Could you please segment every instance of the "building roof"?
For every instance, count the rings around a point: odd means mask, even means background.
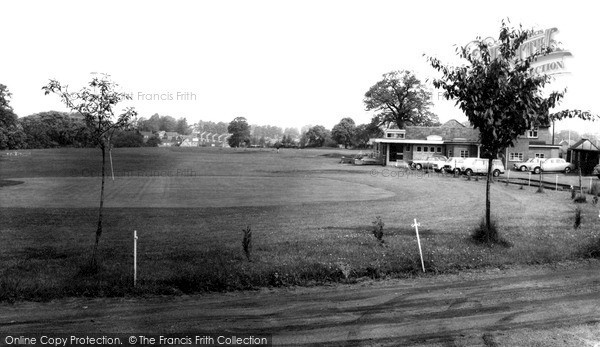
[[[596,151],[600,151],[600,149],[590,141],[589,140],[584,138],[578,141],[569,148],[569,150],[581,150]]]
[[[422,126],[410,126],[406,127],[406,139],[427,139],[427,136],[434,135],[441,136],[444,141],[450,141],[454,139],[461,139],[461,141],[470,142],[477,142],[479,139],[479,132],[475,129],[468,127],[461,126],[455,126],[426,127]]]
[[[461,123],[454,119],[452,119],[441,125],[441,127],[446,128],[465,128],[465,125],[461,124]]]

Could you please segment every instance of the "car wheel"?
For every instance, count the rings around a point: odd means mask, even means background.
[[[498,170],[494,170],[493,173],[493,177],[498,177],[500,175],[500,171]]]
[[[520,171],[524,172],[528,171],[527,167],[525,166],[521,166],[520,169]]]
[[[453,170],[454,174],[459,175],[460,175],[461,172],[459,168],[456,168]]]
[[[421,170],[422,169],[422,165],[420,164],[416,164],[415,168],[418,170]]]
[[[540,167],[536,167],[535,169],[534,167],[534,174],[539,174],[541,171]]]
[[[564,171],[566,175],[567,174],[571,172],[571,168],[570,167],[566,167]],[[600,176],[599,177],[600,179]]]
[[[473,171],[471,169],[467,169],[466,171],[465,169],[465,173],[467,176],[471,176],[473,173]]]

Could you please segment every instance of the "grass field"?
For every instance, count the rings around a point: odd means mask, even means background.
[[[582,203],[582,225],[577,231],[573,228],[575,209],[568,192],[546,191],[540,194],[532,187],[519,188],[498,183],[492,186],[492,211],[503,235],[513,246],[508,248],[483,246],[472,242],[469,236],[484,214],[485,180],[473,181],[435,174],[426,175],[393,168],[339,164],[339,156],[353,152],[333,149],[301,150],[243,150],[212,148],[138,148],[113,150],[115,180],[107,179],[104,231],[100,245],[102,264],[100,272],[91,274],[86,269],[94,239],[100,183],[100,151],[93,149],[30,150],[10,155],[0,152],[0,300],[43,300],[66,296],[117,296],[133,294],[173,294],[246,289],[265,286],[308,285],[330,282],[352,282],[364,277],[377,278],[411,276],[420,274],[420,262],[412,222],[417,219],[428,274],[472,268],[549,262],[585,256],[583,250],[600,237],[598,207]],[[132,287],[133,229],[138,231],[138,287]],[[252,231],[252,263],[247,260],[242,249],[242,230],[249,225]],[[385,223],[382,247],[371,233],[372,221],[379,215]]]

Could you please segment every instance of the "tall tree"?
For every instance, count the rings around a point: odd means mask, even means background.
[[[242,117],[237,117],[232,121],[230,122],[227,129],[228,133],[233,134],[228,138],[228,142],[231,147],[240,147],[241,145],[249,143],[250,139],[250,127],[247,122],[246,118]]]
[[[365,124],[361,124],[356,127],[355,137],[354,141],[357,146],[362,148],[366,147],[371,138],[377,138],[383,136],[383,132],[379,125],[379,121],[375,116],[370,123]]]
[[[187,119],[183,117],[180,117],[177,121],[175,131],[183,135],[187,135],[191,133],[191,131],[190,127],[187,122]]]
[[[46,95],[53,93],[57,94],[68,108],[82,115],[90,132],[95,145],[100,148],[102,155],[102,167],[101,172],[102,176],[99,212],[92,262],[95,267],[97,263],[97,253],[99,241],[103,231],[102,221],[103,217],[104,194],[106,161],[106,152],[111,150],[111,142],[115,131],[128,128],[137,114],[133,108],[125,108],[121,114],[115,114],[114,107],[123,100],[132,99],[129,94],[116,91],[118,85],[111,81],[108,75],[103,74],[99,76],[94,76],[88,84],[77,92],[69,92],[68,87],[55,80],[50,80],[48,84],[42,88]]]
[[[355,139],[356,133],[356,126],[354,121],[351,117],[347,117],[342,119],[339,123],[334,126],[331,132],[332,139],[335,140],[338,144],[342,144],[346,148],[353,145]]]
[[[160,125],[159,129],[163,131],[172,132],[176,131],[177,124],[177,120],[174,118],[170,116],[164,116],[160,118]]]
[[[292,127],[290,128],[285,128],[283,134],[288,136],[288,140],[295,141],[299,139],[300,135],[300,133],[297,128]]]
[[[17,121],[18,118],[9,104],[11,94],[6,86],[0,83],[0,150],[9,149],[19,149],[25,147],[25,134],[21,126]]]
[[[145,131],[156,132],[160,130],[161,124],[161,116],[156,113],[153,115],[147,120],[143,123],[143,129],[141,130]]]
[[[498,236],[491,227],[490,186],[493,159],[506,148],[513,145],[518,136],[541,124],[548,124],[554,119],[570,118],[576,116],[586,119],[592,119],[591,115],[577,111],[563,111],[551,115],[550,111],[563,96],[565,92],[553,92],[545,97],[542,92],[544,86],[550,82],[550,77],[545,75],[534,75],[530,67],[532,62],[540,55],[549,53],[556,48],[549,46],[524,58],[518,53],[520,45],[529,38],[533,31],[509,28],[503,20],[500,30],[498,41],[491,44],[488,40],[477,39],[473,43],[459,49],[458,55],[467,61],[467,65],[456,67],[444,65],[436,58],[428,57],[431,66],[443,74],[442,78],[434,80],[434,87],[443,89],[446,99],[454,99],[474,127],[479,130],[483,156],[489,160],[486,190],[486,208],[484,237],[486,242],[498,241]]]
[[[414,125],[435,126],[440,125],[438,117],[428,109],[432,106],[431,97],[431,93],[426,87],[412,72],[406,71],[393,71],[383,75],[383,79],[371,87],[365,94],[364,102],[368,111],[374,110],[380,112],[376,115],[379,121],[379,125],[389,125],[394,122],[400,129],[404,129],[408,125]]]
[[[331,132],[323,126],[318,125],[310,128],[303,136],[302,145],[309,147],[322,147],[327,140],[331,138]]]

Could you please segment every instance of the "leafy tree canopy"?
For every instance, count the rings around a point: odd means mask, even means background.
[[[364,102],[368,111],[373,110],[380,112],[377,114],[379,125],[389,125],[394,122],[400,129],[404,129],[408,125],[414,125],[435,126],[440,125],[438,117],[428,109],[432,106],[431,97],[431,93],[427,88],[412,72],[406,71],[393,71],[383,75],[383,79],[371,87],[365,95]]]
[[[228,142],[231,147],[239,147],[250,142],[250,127],[247,122],[246,118],[242,117],[237,117],[230,122],[227,131],[232,135],[228,138]]]
[[[339,144],[343,144],[345,148],[353,145],[355,139],[356,133],[356,126],[354,121],[351,117],[347,117],[342,119],[339,123],[334,126],[331,132],[332,139],[336,141]]]

